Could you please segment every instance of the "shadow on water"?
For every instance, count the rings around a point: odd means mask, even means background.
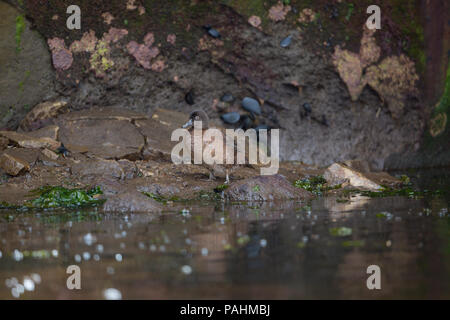
[[[307,205],[298,202],[234,205],[196,205],[167,207],[169,211],[162,214],[106,214],[92,209],[83,211],[0,212],[0,299],[20,298],[24,299],[43,298],[73,299],[84,298],[105,298],[105,288],[118,289],[124,299],[140,298],[159,299],[182,298],[244,298],[281,299],[312,298],[450,298],[450,230],[449,199],[447,194],[439,197],[418,199],[395,197],[373,199],[357,196],[344,203],[334,198],[320,198]],[[66,267],[75,264],[81,267],[81,290],[68,290]],[[368,290],[366,286],[368,275],[366,271],[369,265],[378,265],[381,269],[381,290]],[[421,188],[437,187],[448,188],[448,175],[442,175],[442,171],[437,177],[446,177],[439,186],[427,173],[417,181]]]

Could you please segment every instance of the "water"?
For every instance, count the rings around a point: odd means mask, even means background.
[[[354,196],[349,203],[336,202],[336,198],[323,198],[313,201],[309,206],[296,202],[236,205],[225,206],[221,204],[168,206],[168,211],[161,214],[106,214],[91,209],[82,211],[24,212],[0,211],[0,299],[91,299],[191,299],[232,298],[236,299],[361,298],[450,298],[450,227],[449,198],[444,197],[414,200],[402,197],[372,199]],[[381,270],[381,290],[368,290],[366,285],[368,265],[378,265]],[[66,283],[68,276],[66,270],[69,265],[78,265],[81,271],[81,290],[68,290]],[[422,188],[427,187],[427,174],[420,179]]]

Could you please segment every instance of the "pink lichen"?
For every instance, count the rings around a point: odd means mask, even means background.
[[[138,7],[135,4],[135,0],[128,0],[126,6],[127,10],[134,10]]]
[[[292,8],[288,5],[285,5],[279,1],[276,5],[272,6],[269,10],[269,14],[268,15],[269,19],[273,20],[274,21],[280,21],[285,20],[287,14],[291,9]]]
[[[85,32],[82,37],[79,41],[74,41],[70,46],[70,50],[73,52],[93,52],[95,49],[98,40],[93,30],[88,31],[90,32]]]
[[[105,33],[104,32],[103,39],[105,41],[115,43],[121,39],[128,34],[128,30],[124,29],[120,29],[112,27],[107,31],[109,32]]]
[[[52,53],[52,62],[55,69],[60,70],[65,70],[69,69],[73,62],[73,58],[72,54],[65,46],[64,40],[59,38],[54,38],[50,39],[49,38],[47,42]]]
[[[298,22],[303,23],[310,23],[314,21],[316,17],[316,13],[311,9],[310,8],[306,8],[302,10],[299,15]]]
[[[198,50],[200,51],[204,51],[211,50],[217,47],[220,47],[224,45],[224,43],[222,40],[216,39],[212,39],[206,35],[199,39],[198,46]]]
[[[145,14],[146,10],[145,9],[141,4],[138,8],[138,12],[140,16],[141,15]]]
[[[176,39],[176,35],[174,34],[169,34],[167,37],[167,42],[173,45],[175,45]]]
[[[161,58],[159,59],[158,59],[151,65],[151,69],[156,72],[161,72],[166,68],[165,61]]]
[[[110,25],[113,20],[115,19],[111,13],[107,12],[106,12],[102,14],[102,18],[103,18],[105,23],[109,25]]]
[[[154,42],[154,34],[150,32],[145,35],[143,40],[144,44],[148,47],[152,46]]]
[[[360,57],[363,68],[364,67],[368,66],[378,61],[381,53],[381,50],[379,46],[377,46],[376,41],[374,36],[376,29],[372,30],[369,29],[364,26],[363,37],[362,35],[360,50]]]
[[[254,15],[250,17],[249,16],[248,23],[251,25],[256,28],[259,28],[261,24],[261,18],[257,16]]]
[[[143,44],[140,44],[135,41],[132,41],[127,44],[127,49],[130,54],[134,57],[143,68],[147,69],[151,69],[151,65],[150,63],[151,59],[155,58],[159,53],[159,49],[155,47],[149,47]]]

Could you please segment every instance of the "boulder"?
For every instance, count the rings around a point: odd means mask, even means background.
[[[30,108],[45,99],[54,96],[55,92],[53,82],[55,77],[51,63],[50,54],[46,43],[42,36],[36,30],[32,30],[30,22],[26,19],[24,14],[3,1],[0,1],[0,98],[0,128],[14,129]]]
[[[157,213],[162,211],[162,205],[156,201],[138,191],[134,190],[127,190],[116,195],[109,197],[103,206],[103,210],[107,212],[147,212]]]
[[[24,133],[20,133],[13,131],[0,131],[0,136],[8,139],[18,145],[24,148],[48,148],[52,150],[56,150],[60,146],[59,142],[53,139],[46,137],[40,138],[36,138]]]
[[[35,138],[50,138],[54,140],[58,140],[58,135],[59,127],[54,125],[50,125],[34,131],[27,132],[27,136],[28,135]]]
[[[286,200],[306,200],[312,198],[312,194],[305,190],[293,186],[284,176],[277,174],[278,175],[264,176],[257,176],[232,183],[224,192],[226,199],[233,201],[263,201]]]
[[[83,161],[79,161],[75,163],[71,166],[71,173],[79,178],[83,178],[85,176],[96,176],[94,175],[103,176],[108,176],[112,177],[116,179],[120,179],[124,177],[124,172],[118,162],[114,160],[107,160],[99,158],[90,159]]]
[[[87,110],[69,113],[58,117],[57,123],[60,128],[59,133],[59,139],[69,151],[86,152],[98,157],[108,159],[117,159],[126,158],[135,159],[140,158],[140,154],[145,144],[144,138],[137,129],[131,122],[137,119],[145,118],[145,116],[139,115],[130,111],[113,109],[99,109],[97,110]]]
[[[363,172],[349,166],[344,163],[334,163],[326,169],[323,175],[329,185],[333,186],[341,184],[348,184],[356,188],[360,188],[373,191],[380,190],[384,186],[389,186],[393,187],[401,184],[401,181],[391,176],[385,172]]]
[[[39,151],[35,150],[16,148],[12,148],[4,151],[0,156],[0,168],[10,175],[16,176],[25,171],[29,171],[31,167],[37,160],[39,155]]]
[[[35,106],[31,111],[27,113],[26,117],[21,121],[20,125],[20,129],[27,132],[29,131],[36,130],[46,125],[45,124],[53,122],[53,119],[63,112],[67,111],[67,102],[59,100],[60,101],[49,101],[41,103]]]

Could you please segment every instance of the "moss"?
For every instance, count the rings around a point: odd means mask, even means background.
[[[69,189],[57,186],[46,186],[33,191],[31,194],[38,195],[38,197],[27,202],[26,206],[33,208],[73,208],[91,206],[97,206],[104,203],[105,200],[97,199],[98,195],[102,194],[101,187],[96,187],[88,190],[76,189]]]
[[[329,231],[330,235],[334,236],[343,237],[352,235],[352,229],[347,227],[336,227],[334,228],[330,228]]]
[[[23,15],[18,15],[16,18],[16,30],[15,34],[16,46],[16,51],[19,52],[21,51],[21,46],[20,48],[21,42],[21,38],[23,33],[25,29],[25,19]]]
[[[333,186],[334,187],[326,186],[327,181],[322,177],[324,176],[314,176],[307,178],[298,180],[294,182],[294,186],[298,188],[301,188],[320,196],[327,191],[341,188],[341,185]]]

